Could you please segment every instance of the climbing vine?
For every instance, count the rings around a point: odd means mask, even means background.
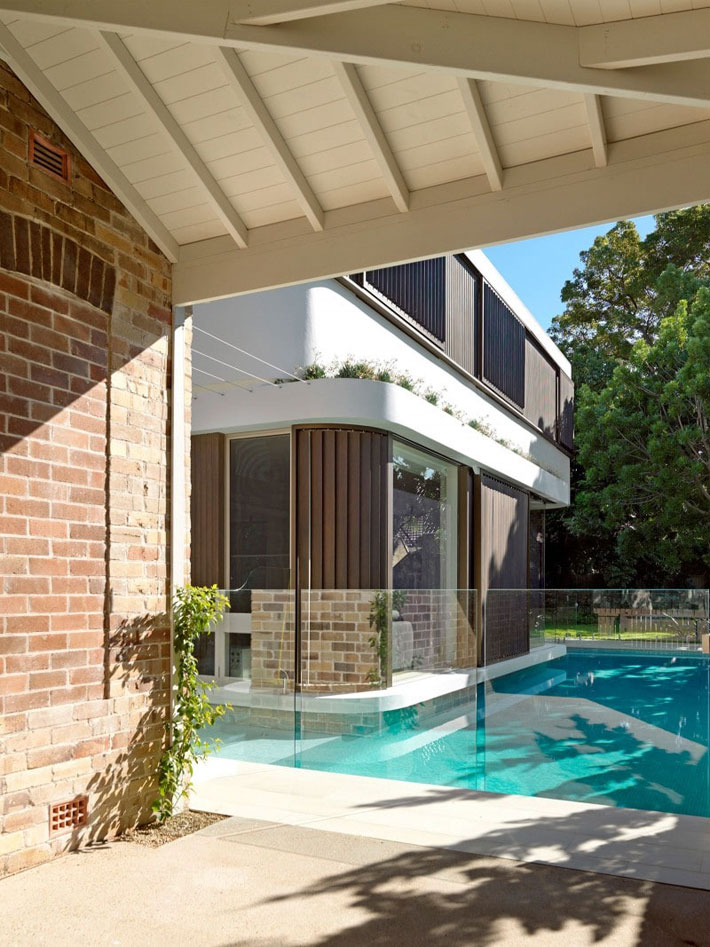
[[[173,713],[167,724],[167,745],[159,764],[158,796],[152,807],[161,823],[172,815],[178,799],[188,795],[195,763],[220,745],[220,740],[205,740],[199,731],[212,725],[229,707],[209,704],[208,693],[215,685],[199,680],[195,643],[201,636],[209,633],[215,623],[220,620],[229,603],[216,587],[196,587],[188,585],[177,589],[173,600],[175,672],[175,695]]]

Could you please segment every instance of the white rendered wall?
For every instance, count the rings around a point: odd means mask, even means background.
[[[204,433],[218,431],[228,433],[284,428],[296,423],[352,424],[379,428],[415,442],[423,448],[439,452],[454,461],[487,471],[536,494],[556,506],[569,504],[569,471],[554,474],[467,426],[400,386],[361,379],[320,379],[306,383],[295,383],[272,387],[261,386],[250,393],[232,390],[223,394],[213,392],[200,394],[193,404],[193,433]]]
[[[304,420],[319,420],[311,415],[318,407],[297,382],[275,389],[238,373],[240,368],[270,380],[316,361],[326,365],[350,358],[391,364],[395,371],[406,372],[467,416],[488,424],[496,434],[535,459],[542,469],[569,485],[569,460],[565,454],[460,376],[435,355],[417,346],[410,338],[333,279],[327,281],[216,301],[195,308],[194,366],[232,382],[226,385],[196,371],[194,381],[197,386],[208,386],[212,391],[197,387],[193,404],[193,431],[253,429],[271,419],[269,426],[278,426],[274,411],[281,411],[283,424]],[[430,409],[441,424],[463,426],[439,409],[415,397],[412,402],[417,409]],[[232,344],[275,365],[276,369],[238,353]],[[508,450],[506,465],[523,459]],[[328,417],[329,403],[321,402],[322,420]],[[362,423],[375,423],[377,418],[361,416]],[[353,418],[364,412],[351,405]],[[305,414],[294,417],[296,403]],[[333,380],[333,386],[347,384],[347,380]],[[566,502],[554,488],[556,502]],[[390,387],[372,382],[376,389]],[[503,476],[508,476],[504,467],[497,470]],[[339,389],[329,387],[329,397]],[[505,450],[496,443],[491,448]]]

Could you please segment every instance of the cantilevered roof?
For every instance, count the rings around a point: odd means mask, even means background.
[[[10,65],[69,135],[174,263],[175,302],[186,303],[459,250],[710,199],[710,0],[413,0],[395,4],[367,0],[0,0],[0,47]]]

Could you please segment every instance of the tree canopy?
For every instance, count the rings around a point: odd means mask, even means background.
[[[576,432],[577,457],[573,465],[573,507],[550,518],[551,545],[559,544],[568,567],[558,560],[557,583],[664,585],[687,582],[690,576],[710,567],[710,288],[710,205],[658,215],[655,230],[642,240],[633,222],[619,222],[580,256],[582,264],[561,291],[566,310],[554,320],[552,333],[572,362],[577,387]]]

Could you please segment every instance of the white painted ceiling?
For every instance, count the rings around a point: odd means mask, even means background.
[[[710,16],[710,2],[674,0],[409,0],[404,4],[377,4],[370,0],[332,0],[320,17],[293,0],[188,5],[204,14],[204,27],[186,11],[184,21],[171,15],[188,4],[107,0],[0,0],[0,44],[8,61],[175,263],[184,302],[240,291],[405,259],[710,198],[710,172],[702,175],[702,159],[710,158],[710,60],[681,46],[703,22],[684,19]],[[589,48],[633,48],[635,36],[588,33],[600,24],[648,27],[663,24],[669,48],[647,64],[610,68],[578,65]],[[487,46],[477,49],[463,43],[469,25]],[[249,23],[254,12],[276,11],[267,26]],[[606,183],[610,201],[600,206],[589,194]],[[561,207],[539,211],[542,192]],[[209,25],[227,11],[222,37]],[[625,189],[618,177],[632,171]],[[666,180],[677,167],[677,186]]]

